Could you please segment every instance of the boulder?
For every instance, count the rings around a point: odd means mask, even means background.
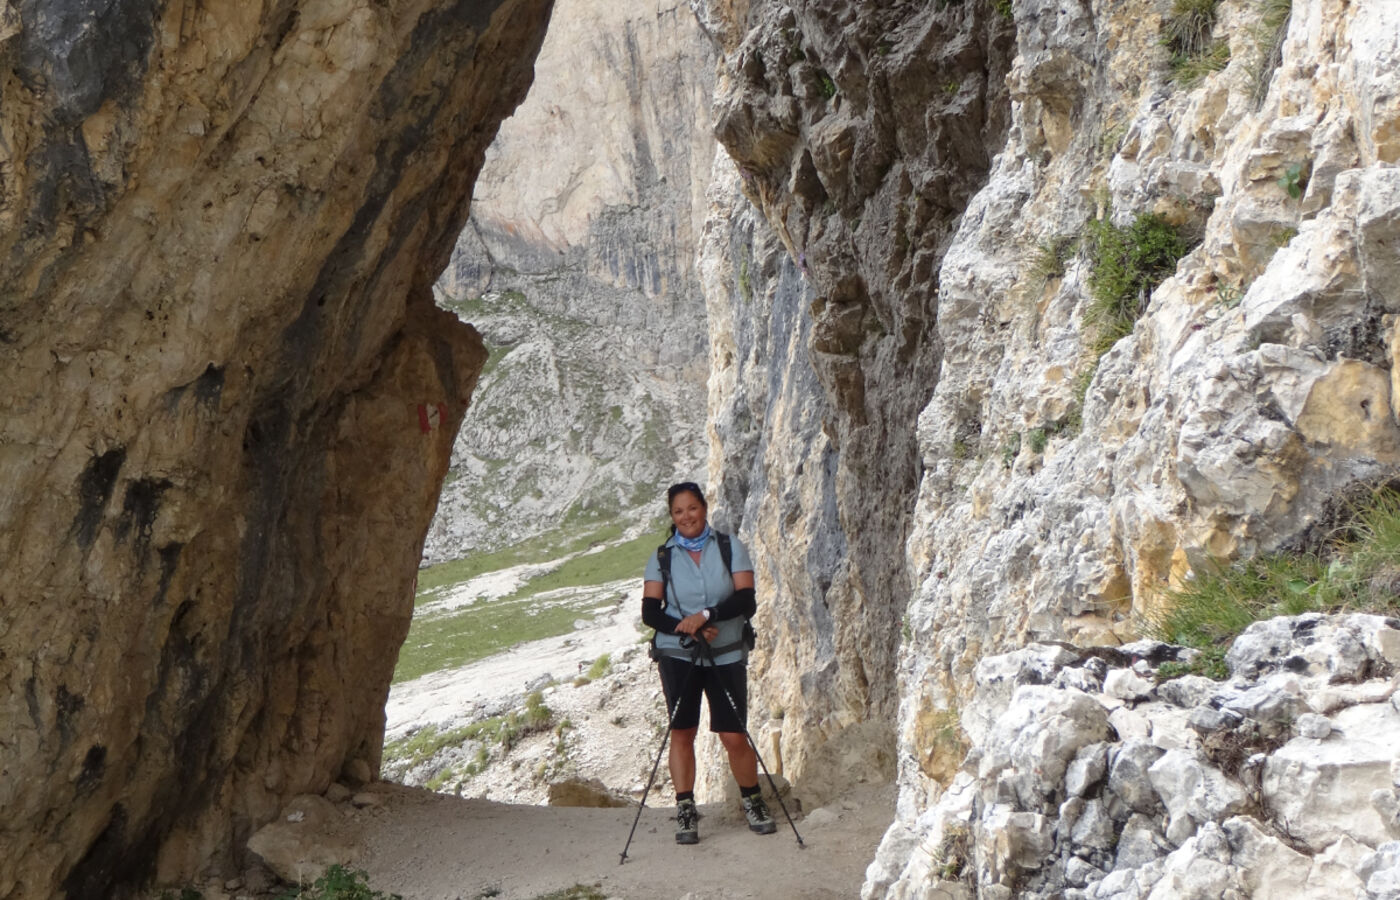
[[[1046,797],[1057,791],[1070,762],[1082,747],[1106,739],[1110,734],[1107,714],[1101,705],[1088,695],[1078,691],[1062,691],[1046,686],[1024,686],[1017,689],[1004,713],[995,722],[988,737],[990,748],[979,765],[979,775],[984,778],[998,775],[1008,768],[1025,779],[1021,799],[1028,806],[1036,795]]]
[[[620,808],[634,805],[633,801],[614,792],[597,779],[582,779],[574,778],[550,783],[548,790],[547,805],[561,807]]]
[[[1365,900],[1400,900],[1400,842],[1388,842],[1377,847],[1375,851],[1362,859],[1356,871],[1358,876],[1365,881]]]
[[[1183,708],[1190,708],[1206,702],[1219,687],[1218,683],[1199,675],[1186,675],[1163,682],[1156,687],[1156,697],[1162,701]]]
[[[1161,811],[1160,801],[1149,775],[1150,768],[1166,752],[1144,741],[1131,741],[1120,746],[1111,756],[1108,786],[1108,791],[1129,810],[1149,815]]]
[[[1180,750],[1168,750],[1149,768],[1148,775],[1151,784],[1163,801],[1170,819],[1167,833],[1169,838],[1182,840],[1200,824],[1220,821],[1244,807],[1247,798],[1242,788],[1208,763],[1197,753]],[[1185,818],[1193,821],[1186,833],[1181,835],[1179,823]]]
[[[1239,872],[1230,866],[1230,847],[1224,834],[1216,824],[1208,823],[1166,858],[1161,876],[1147,896],[1147,900],[1222,900],[1230,890],[1240,891]]]
[[[1388,702],[1347,708],[1332,716],[1332,729],[1326,739],[1294,738],[1272,754],[1264,765],[1261,786],[1263,798],[1270,812],[1286,823],[1292,835],[1313,850],[1321,850],[1342,835],[1375,846],[1392,839],[1387,824],[1370,800],[1373,792],[1392,789],[1391,763],[1400,744],[1400,715]]]
[[[1385,617],[1357,614],[1332,617],[1311,613],[1292,617],[1280,617],[1252,623],[1235,639],[1226,655],[1226,661],[1232,673],[1258,678],[1275,671],[1284,670],[1299,675],[1319,678],[1330,683],[1362,680],[1373,663],[1383,660],[1376,631],[1390,628]]]
[[[1164,857],[1174,849],[1166,839],[1155,818],[1134,813],[1124,825],[1120,833],[1114,865],[1114,871],[1129,871],[1141,868],[1154,861]]]
[[[321,796],[301,795],[289,802],[277,819],[255,832],[247,842],[248,849],[258,856],[266,866],[285,882],[293,884],[306,884],[320,877],[330,865],[339,864],[348,866],[355,862],[358,852],[358,827],[335,806]]]
[[[1083,797],[1099,785],[1107,773],[1108,754],[1109,746],[1106,742],[1096,742],[1080,749],[1066,769],[1065,782],[1065,790],[1070,797]]]
[[[1127,701],[1136,701],[1145,699],[1152,695],[1155,684],[1149,679],[1143,677],[1129,669],[1112,669],[1103,680],[1103,692],[1108,696]]]
[[[1012,652],[983,658],[977,664],[973,674],[974,698],[962,718],[962,726],[974,742],[980,743],[995,721],[1011,702],[1016,690],[1023,685],[1045,685],[1053,681],[1059,670],[1078,661],[1079,657],[1061,646],[1033,644]]]

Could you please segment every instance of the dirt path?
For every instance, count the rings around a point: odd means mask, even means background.
[[[624,864],[618,863],[636,808],[597,809],[528,805],[544,803],[549,782],[560,778],[597,779],[622,795],[638,797],[652,765],[666,714],[653,667],[638,644],[635,603],[618,599],[616,606],[567,635],[529,643],[466,667],[435,673],[393,688],[386,711],[391,740],[428,725],[447,728],[511,709],[539,681],[556,681],[541,691],[555,721],[571,723],[564,737],[552,730],[520,738],[508,752],[490,746],[491,765],[478,776],[443,786],[462,797],[391,783],[373,784],[368,790],[380,802],[360,810],[344,804],[349,841],[357,850],[351,865],[366,870],[372,887],[413,900],[528,900],[578,884],[598,886],[603,895],[620,900],[726,900],[742,898],[817,900],[858,898],[865,870],[893,816],[895,793],[891,785],[860,785],[821,809],[792,810],[806,849],[800,847],[776,803],[772,811],[781,829],[769,837],[750,834],[737,807],[701,802],[700,845],[685,847],[674,844],[673,798],[663,764]],[[570,680],[605,652],[614,662],[607,676],[578,686]],[[421,784],[442,762],[428,764],[414,773]],[[613,597],[625,597],[620,585],[606,587]]]
[[[702,803],[701,844],[688,847],[675,845],[670,809],[644,809],[625,864],[619,861],[636,809],[591,809],[517,805],[465,799],[389,784],[374,787],[383,805],[363,811],[362,856],[357,862],[377,889],[399,893],[409,900],[474,900],[485,897],[524,900],[577,884],[598,885],[603,894],[621,900],[738,900],[742,898],[817,900],[858,898],[865,870],[892,815],[894,794],[892,786],[861,787],[796,822],[806,848],[801,848],[778,810],[780,832],[765,837],[750,833],[737,812]]]

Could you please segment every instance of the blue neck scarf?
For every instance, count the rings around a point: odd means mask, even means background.
[[[700,552],[710,537],[712,532],[711,527],[707,524],[701,534],[694,538],[686,538],[678,530],[674,535],[675,544],[688,551],[695,552]]]

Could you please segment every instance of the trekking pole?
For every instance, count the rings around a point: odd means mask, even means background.
[[[788,811],[774,780],[765,763],[747,727],[746,718],[741,716],[726,679],[718,677],[717,671],[715,679],[719,684],[737,719],[741,721],[743,732],[769,782],[770,787],[794,833],[798,846],[805,850],[805,845]],[[702,645],[713,669],[717,669],[710,645],[697,635],[698,639]]]
[[[674,722],[674,718],[681,700],[685,695],[691,680],[694,676],[700,650],[698,646],[692,651],[692,665],[680,690],[676,695],[669,712],[666,729],[648,781],[638,807],[631,830],[620,857],[619,866],[627,862],[627,851],[635,833],[646,798],[657,774],[661,757],[665,750]]]

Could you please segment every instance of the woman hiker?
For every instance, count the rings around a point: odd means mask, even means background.
[[[749,829],[764,835],[777,831],[759,789],[757,757],[745,734],[747,707],[745,625],[756,609],[753,568],[747,549],[738,539],[713,531],[707,523],[707,503],[697,483],[685,482],[671,486],[666,494],[672,523],[670,539],[655,552],[645,567],[642,622],[656,630],[655,651],[668,711],[674,710],[670,726],[669,770],[677,795],[677,844],[698,843],[697,810],[693,793],[696,769],[695,740],[699,725],[701,693],[708,698],[711,730],[718,734],[741,792]],[[710,644],[709,652],[693,653],[696,636]]]

